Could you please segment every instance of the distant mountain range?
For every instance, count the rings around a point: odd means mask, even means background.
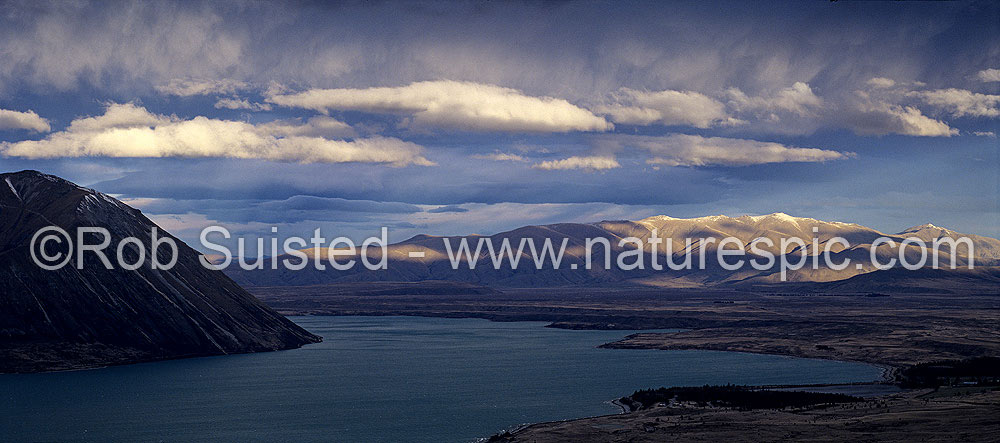
[[[198,253],[175,238],[179,251],[177,264],[170,270],[152,269],[149,261],[137,270],[106,269],[94,254],[86,254],[83,270],[70,265],[54,271],[43,270],[31,260],[29,243],[37,229],[54,225],[72,233],[81,225],[107,228],[114,244],[129,236],[145,240],[142,246],[148,258],[152,253],[150,237],[154,224],[140,212],[104,194],[78,186],[61,178],[32,171],[0,174],[0,372],[26,372],[77,368],[181,357],[265,351],[293,348],[321,340],[270,309],[220,272],[207,269],[199,263]],[[130,244],[126,254],[134,261],[138,256],[138,245]],[[107,252],[113,258],[115,253],[113,245]],[[174,238],[161,230],[161,236]]]
[[[995,291],[1000,283],[1000,240],[981,236],[964,234],[929,224],[913,227],[894,234],[887,234],[857,224],[825,221],[777,213],[763,216],[713,216],[685,219],[657,216],[635,221],[607,221],[586,224],[568,223],[524,227],[488,236],[497,249],[506,238],[516,250],[522,239],[534,239],[539,248],[547,237],[558,247],[565,238],[569,241],[559,270],[547,265],[541,270],[532,265],[530,249],[523,250],[521,264],[514,270],[506,260],[499,269],[494,268],[485,247],[474,270],[465,265],[453,270],[444,242],[450,240],[453,250],[465,238],[473,251],[481,236],[440,237],[420,235],[389,246],[389,262],[387,269],[374,271],[358,266],[346,271],[306,269],[295,271],[280,269],[245,270],[231,264],[225,272],[240,284],[266,286],[323,284],[341,282],[446,280],[500,287],[535,287],[575,285],[630,284],[677,288],[722,287],[747,288],[797,288],[813,290],[860,291],[897,288],[945,290],[940,283],[956,281],[955,287],[975,291]],[[851,265],[841,270],[831,269],[820,259],[820,266],[788,271],[786,281],[781,281],[777,266],[761,271],[746,265],[737,270],[728,270],[719,265],[715,253],[722,238],[735,237],[746,245],[746,260],[761,256],[750,253],[749,243],[763,236],[773,241],[773,248],[759,243],[760,248],[778,256],[781,238],[798,237],[810,244],[815,235],[818,248],[807,245],[804,252],[808,255],[823,251],[835,236],[847,240],[849,247],[831,243],[831,262],[837,264],[849,257]],[[951,252],[962,269],[906,271],[902,269],[878,270],[869,257],[873,242],[880,237],[890,238],[898,244],[907,237],[916,237],[928,243],[943,237],[968,237],[973,243],[975,270],[964,269],[970,258],[964,246],[953,252],[945,245],[939,258],[943,264],[950,264]],[[646,245],[645,258],[646,269],[620,270],[615,266],[605,269],[603,248],[599,246],[591,250],[592,269],[586,269],[586,239],[606,238],[611,246],[612,259],[632,245],[619,246],[619,241],[627,237],[639,238]],[[654,233],[663,240],[659,247],[657,261],[662,264],[669,255],[678,264],[687,252],[697,261],[700,249],[696,239],[712,237],[716,241],[706,246],[706,267],[700,270],[695,262],[690,270],[650,269],[652,251],[648,243]],[[881,243],[875,250],[878,262],[883,264],[898,256],[899,250]],[[904,252],[909,262],[914,263],[919,260],[919,248],[911,244]],[[303,249],[304,254],[316,259],[314,249]],[[664,251],[667,238],[672,239],[672,250]],[[686,238],[695,239],[695,244],[687,249]],[[789,254],[802,254],[802,250],[794,249]]]

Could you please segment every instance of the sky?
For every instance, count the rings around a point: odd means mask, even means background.
[[[0,5],[0,172],[35,169],[117,196],[196,248],[202,227],[222,224],[237,235],[309,235],[313,230],[360,239],[388,226],[392,242],[418,234],[488,234],[532,224],[633,219],[662,214],[677,217],[774,213],[858,223],[890,234],[926,222],[967,233],[1000,237],[1000,5],[994,2],[509,2],[81,2],[7,1]]]

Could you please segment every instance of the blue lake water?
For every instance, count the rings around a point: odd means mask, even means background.
[[[324,338],[325,342],[290,351],[181,360],[61,373],[0,376],[0,441],[455,441],[471,441],[519,424],[612,413],[619,409],[607,402],[642,388],[679,385],[726,384],[796,384],[871,381],[879,378],[881,369],[863,364],[714,351],[614,350],[595,347],[628,335],[622,331],[576,331],[547,328],[540,322],[499,323],[476,319],[446,319],[411,317],[292,317],[295,322]]]

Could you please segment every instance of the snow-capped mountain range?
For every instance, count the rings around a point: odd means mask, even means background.
[[[982,236],[965,234],[928,224],[889,234],[853,223],[832,222],[775,213],[770,215],[730,217],[722,215],[683,219],[660,215],[634,221],[605,221],[594,223],[566,223],[524,227],[484,237],[475,235],[446,237],[420,235],[389,246],[389,264],[386,269],[373,271],[360,267],[345,271],[305,269],[301,271],[275,270],[244,270],[231,265],[226,272],[244,285],[285,285],[377,280],[398,281],[451,280],[497,286],[522,287],[601,284],[619,282],[670,287],[737,286],[839,281],[881,270],[871,260],[873,243],[882,238],[875,250],[876,261],[883,266],[899,256],[900,243],[911,236],[931,245],[937,238],[968,238],[973,244],[973,255],[964,245],[957,248],[955,260],[962,268],[950,272],[962,273],[971,258],[979,271],[971,272],[991,274],[1000,260],[1000,240]],[[811,256],[830,248],[831,263],[838,264],[849,258],[851,264],[843,269],[831,269],[822,259],[819,266],[788,271],[783,281],[777,268],[758,270],[747,265],[737,270],[728,270],[719,265],[715,255],[721,240],[728,237],[739,239],[747,253],[746,260],[757,257],[749,247],[758,238],[768,238],[772,244],[758,243],[757,248],[781,258],[781,239],[800,238],[806,243],[805,248],[789,247],[786,253]],[[497,250],[506,238],[516,250],[522,239],[533,239],[540,248],[546,238],[557,246],[568,240],[563,260],[558,270],[549,265],[540,270],[531,264],[531,251],[526,247],[521,253],[522,262],[515,270],[505,261],[499,269],[493,268],[487,248],[481,249],[475,270],[463,265],[454,270],[444,241],[450,241],[453,251],[463,238],[469,242],[472,252],[480,238],[490,239]],[[631,243],[620,246],[622,239],[641,239],[646,256],[645,269],[624,270],[597,266],[586,269],[588,239],[607,238],[613,258],[622,252],[636,247]],[[656,253],[659,263],[670,257],[680,264],[687,252],[697,262],[701,249],[698,239],[705,239],[706,266],[700,269],[697,263],[689,270],[651,270],[650,259],[653,253],[650,240],[654,235],[660,239]],[[909,264],[920,260],[919,246],[911,244],[903,249]],[[942,265],[950,265],[952,252],[947,244],[940,249],[939,260]],[[604,263],[604,250],[599,246],[590,250],[592,263]],[[303,249],[303,253],[316,260],[315,249]],[[834,238],[846,240],[846,247]],[[895,248],[883,239],[894,241]],[[319,258],[327,259],[322,249]],[[689,237],[694,243],[688,247]]]

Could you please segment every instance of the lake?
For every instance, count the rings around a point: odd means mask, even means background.
[[[619,409],[608,402],[641,388],[681,385],[726,384],[799,384],[871,381],[880,378],[881,368],[864,364],[727,352],[596,349],[598,345],[625,337],[629,331],[579,331],[545,328],[543,322],[500,323],[477,319],[452,319],[409,317],[291,317],[296,323],[323,337],[325,342],[290,351],[168,361],[74,372],[0,376],[0,441],[439,441],[468,442],[520,424],[613,413]]]

